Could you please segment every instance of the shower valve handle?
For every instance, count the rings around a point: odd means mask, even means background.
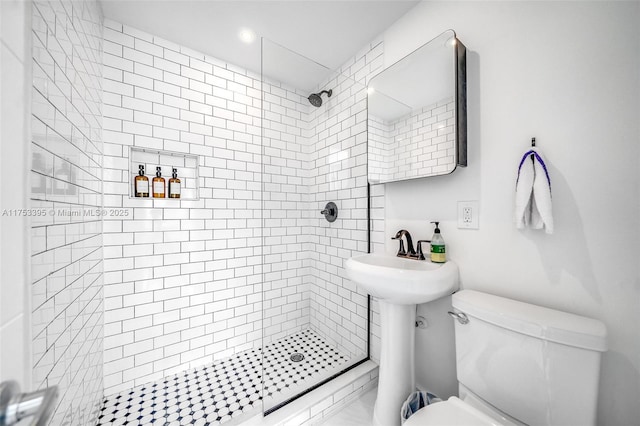
[[[328,202],[325,207],[320,213],[324,216],[326,220],[330,222],[334,222],[337,218],[338,213],[338,209],[336,204],[332,202]]]

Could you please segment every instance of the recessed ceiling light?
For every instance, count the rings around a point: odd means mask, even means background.
[[[253,43],[257,37],[255,32],[252,30],[248,28],[241,28],[238,33],[238,35],[241,41],[248,44]]]

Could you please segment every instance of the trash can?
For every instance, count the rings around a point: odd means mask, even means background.
[[[401,417],[401,425],[412,415],[420,409],[430,404],[443,401],[435,395],[428,392],[422,391],[416,391],[411,393],[402,406],[400,415]]]

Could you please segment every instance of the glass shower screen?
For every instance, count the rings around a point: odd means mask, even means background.
[[[343,264],[350,256],[368,251],[366,143],[367,127],[365,85],[356,81],[344,71],[330,69],[271,41],[262,39],[262,97],[261,144],[262,184],[262,247],[263,269],[262,296],[263,334],[263,405],[266,414],[368,358],[368,297],[346,278]],[[321,212],[329,202],[335,203],[337,217],[330,223]]]

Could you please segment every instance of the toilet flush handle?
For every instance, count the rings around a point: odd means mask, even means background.
[[[458,320],[459,323],[463,325],[469,323],[469,319],[468,319],[467,315],[461,312],[460,313],[456,312],[448,311],[448,314],[452,317]]]

